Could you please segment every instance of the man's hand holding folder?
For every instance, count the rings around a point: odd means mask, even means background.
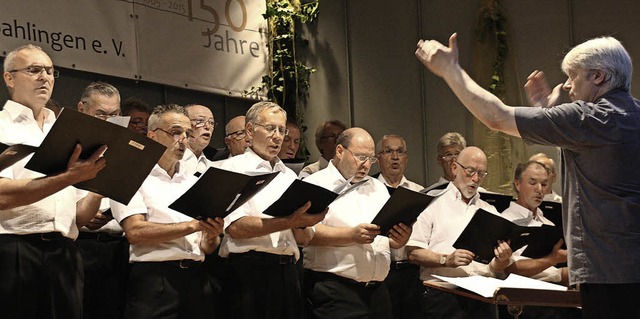
[[[501,247],[503,242],[508,244],[513,251],[517,250],[528,244],[534,244],[537,248],[537,241],[533,238],[539,238],[538,233],[544,231],[542,227],[527,227],[517,225],[506,219],[494,214],[488,212],[482,209],[478,209],[469,223],[453,245],[456,249],[465,249],[474,252],[476,261],[483,263],[489,263],[493,257],[498,257],[494,249]],[[552,243],[545,247],[539,248],[545,251],[544,255],[549,253],[553,244],[557,243],[557,238],[554,238]]]
[[[278,217],[289,216],[300,210],[306,204],[311,205],[305,210],[307,214],[317,214],[326,213],[327,208],[339,195],[320,186],[308,183],[302,180],[295,180],[278,199],[263,212],[263,214]]]
[[[397,238],[401,237],[404,232],[404,228],[409,227],[414,223],[419,215],[427,207],[434,197],[407,189],[403,187],[398,187],[392,194],[385,204],[378,213],[371,223],[380,226],[381,234],[386,236],[391,233],[392,229],[395,229],[393,235]],[[398,226],[401,224],[405,227]]]
[[[202,219],[208,217],[212,218],[219,217],[223,218],[246,202],[271,182],[275,178],[278,173],[271,173],[252,176],[213,167],[210,167],[189,190],[182,195],[168,207],[196,219]]]
[[[142,135],[128,129],[71,109],[64,109],[43,141],[27,164],[25,168],[47,175],[56,175],[71,169],[75,171],[100,162],[108,161],[108,165],[101,168],[100,174],[93,174],[92,178],[86,179],[74,178],[74,186],[105,196],[124,204],[128,203],[164,152],[166,147]]]

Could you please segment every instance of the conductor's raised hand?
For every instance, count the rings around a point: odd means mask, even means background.
[[[102,156],[107,149],[107,145],[103,145],[94,152],[88,159],[84,160],[79,159],[82,149],[81,144],[76,144],[75,148],[69,160],[66,172],[72,180],[72,184],[74,184],[95,178],[100,171],[106,166],[106,160]]]
[[[458,56],[457,33],[453,33],[449,39],[449,45],[448,47],[435,40],[419,40],[415,54],[419,61],[420,61],[433,73],[441,77],[445,76],[447,72],[459,68],[458,60]]]
[[[555,86],[552,91],[545,76],[544,72],[537,70],[535,70],[528,76],[527,81],[524,86],[530,105],[536,107],[551,107],[558,104],[560,97],[562,87],[562,83]]]
[[[290,220],[292,227],[290,228],[302,228],[315,225],[323,220],[328,210],[328,207],[320,213],[316,214],[312,214],[306,213],[311,206],[311,202],[307,201],[304,205],[299,208],[292,214],[288,217]]]

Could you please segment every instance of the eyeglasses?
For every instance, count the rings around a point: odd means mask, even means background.
[[[116,114],[95,114],[94,117],[104,120],[118,116],[120,115]]]
[[[376,163],[378,159],[377,157],[373,156],[359,155],[355,155],[352,151],[345,147],[344,149],[345,149],[350,152],[355,159],[360,162],[364,162],[368,160],[372,164]]]
[[[245,138],[246,137],[246,133],[245,129],[240,129],[242,130],[235,131],[226,135],[225,137],[230,137],[236,140],[241,140]]]
[[[280,135],[284,136],[288,135],[289,131],[285,126],[277,126],[272,124],[268,124],[266,125],[259,123],[255,122],[254,125],[257,125],[262,127],[268,132],[268,136],[273,136],[276,132],[277,131]]]
[[[488,173],[487,171],[480,171],[475,168],[467,167],[466,167],[457,161],[455,162],[462,167],[468,177],[473,177],[476,173],[480,179],[482,179],[486,177]]]
[[[11,73],[18,72],[22,72],[31,76],[36,77],[40,75],[44,70],[48,76],[53,76],[53,78],[58,78],[59,76],[59,71],[55,70],[53,66],[47,66],[33,65],[24,68],[16,69],[9,71]]]
[[[452,154],[454,155],[449,155],[441,156],[441,158],[442,160],[447,162],[457,158],[458,154]]]
[[[395,153],[398,156],[402,157],[407,155],[407,150],[403,149],[385,149],[379,152],[379,154],[386,156],[391,156]]]
[[[216,123],[212,118],[208,119],[204,118],[199,118],[195,119],[190,119],[190,121],[194,123],[194,127],[196,128],[200,128],[205,126],[207,124],[213,129],[211,130],[215,129]]]
[[[178,129],[171,129],[171,131],[167,131],[161,128],[157,128],[152,131],[156,132],[155,131],[159,130],[172,137],[175,142],[180,141],[184,139],[185,137],[188,138],[192,138],[192,131],[188,130],[187,131],[183,131]]]

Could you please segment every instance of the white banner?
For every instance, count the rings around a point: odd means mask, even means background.
[[[246,90],[261,84],[261,78],[267,71],[266,20],[261,16],[265,11],[265,0],[24,0],[3,0],[0,4],[0,50],[3,56],[19,45],[30,43],[41,46],[52,58],[57,66],[211,92],[227,95],[239,96]]]

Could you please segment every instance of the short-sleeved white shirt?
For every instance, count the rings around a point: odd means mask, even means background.
[[[34,203],[10,209],[0,211],[0,234],[27,234],[36,233],[59,232],[65,236],[74,239],[78,237],[78,230],[76,224],[76,205],[75,188],[70,186]],[[21,144],[39,146],[55,122],[55,115],[51,110],[44,108],[45,119],[42,131],[33,115],[33,111],[24,105],[8,100],[0,114],[0,142],[8,145]],[[8,168],[0,172],[0,177],[16,180],[40,178],[46,176],[24,168],[33,155],[29,155]]]
[[[139,214],[144,215],[146,221],[164,224],[186,222],[194,219],[167,207],[189,189],[197,180],[195,176],[179,171],[171,178],[165,170],[156,164],[127,206],[111,200],[110,204],[114,218],[120,223],[128,217]],[[200,261],[204,260],[204,255],[200,249],[201,232],[195,232],[185,236],[158,244],[130,244],[130,262],[152,262],[188,259]]]
[[[256,154],[251,148],[246,148],[245,153],[229,158],[219,168],[244,174],[252,175],[279,172],[277,176],[264,188],[245,203],[230,214],[224,220],[226,229],[231,224],[242,217],[249,216],[261,218],[273,218],[261,213],[276,201],[297,178],[296,174],[288,168],[277,158],[274,166]],[[226,257],[231,253],[244,253],[252,250],[281,255],[294,255],[296,259],[299,258],[299,249],[292,231],[288,229],[266,235],[242,239],[235,239],[225,233],[219,252],[220,256]]]
[[[375,281],[383,281],[388,274],[390,262],[390,250],[388,236],[376,236],[372,244],[355,244],[337,247],[333,246],[309,246],[304,248],[304,268],[320,272],[327,272],[358,281],[362,282]],[[325,218],[321,223],[328,226],[337,227],[353,227],[363,223],[370,223],[389,198],[389,194],[385,186],[380,181],[367,176],[365,182],[352,189],[347,188],[346,192],[329,205],[329,209]],[[348,182],[330,161],[328,167],[303,179],[305,181],[333,191]]]
[[[470,221],[477,210],[481,208],[499,216],[499,214],[493,206],[480,199],[478,193],[471,199],[468,204],[463,201],[461,192],[450,182],[447,187],[419,216],[413,227],[413,231],[407,246],[413,246],[430,250],[442,254],[452,254],[455,250],[454,243]],[[432,281],[436,280],[432,274],[454,277],[462,277],[474,275],[494,276],[493,272],[488,265],[473,261],[468,265],[455,268],[447,267],[427,267],[421,266],[420,279]]]

